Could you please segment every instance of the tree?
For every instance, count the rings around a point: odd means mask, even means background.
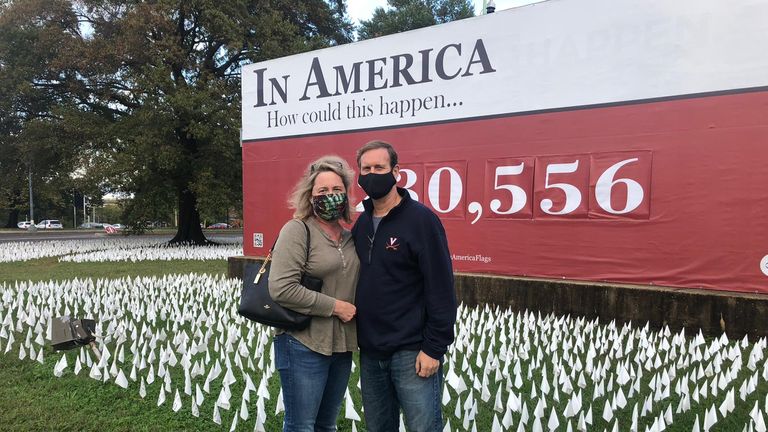
[[[27,183],[28,173],[32,174],[37,197],[36,208],[51,212],[60,199],[61,191],[67,187],[68,175],[73,156],[77,153],[77,143],[69,140],[67,116],[76,111],[51,84],[61,79],[59,58],[68,51],[70,42],[78,33],[77,20],[61,2],[31,1],[0,4],[0,149],[0,207],[8,209],[7,227],[15,227],[21,211],[29,208]]]
[[[362,21],[358,30],[358,39],[362,40],[396,33],[448,22],[475,16],[471,0],[388,0],[388,8],[378,7],[375,10],[371,19],[367,21]]]
[[[67,52],[59,53],[54,70],[58,79],[38,84],[37,88],[47,88],[78,109],[69,118],[81,128],[83,146],[78,153],[78,167],[105,190],[134,194],[134,199],[125,209],[131,224],[140,225],[152,220],[172,201],[178,208],[178,230],[172,242],[208,243],[200,228],[200,208],[225,207],[241,202],[241,165],[239,139],[240,117],[240,68],[243,63],[260,61],[350,41],[352,26],[346,18],[343,0],[330,4],[323,0],[159,0],[151,2],[137,2],[133,0],[53,0],[63,17],[75,17],[77,31],[72,32]],[[42,16],[52,3],[38,0],[10,2],[10,9],[33,8]]]

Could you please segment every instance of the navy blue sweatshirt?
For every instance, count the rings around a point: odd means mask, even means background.
[[[422,204],[411,199],[406,190],[397,188],[402,200],[381,221],[374,236],[372,216],[373,206],[371,199],[363,201],[365,209],[351,229],[360,263],[360,275],[356,295],[358,342],[361,351],[375,358],[386,359],[397,350],[420,350],[435,359],[440,359],[453,341],[457,306],[451,260],[444,228],[436,215]]]

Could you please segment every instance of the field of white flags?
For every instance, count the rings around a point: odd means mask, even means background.
[[[546,316],[487,307],[471,308],[460,306],[456,341],[446,358],[444,401],[445,430],[494,431],[766,431],[768,364],[765,357],[766,341],[730,340],[726,337],[705,338],[701,335],[652,330],[645,326],[619,325],[566,316]],[[70,380],[76,384],[106,386],[152,409],[168,410],[174,416],[194,418],[200,428],[219,427],[225,430],[281,430],[282,402],[269,329],[249,322],[236,314],[241,282],[220,276],[190,274],[156,277],[6,284],[0,285],[0,358],[41,363],[40,369],[54,380]],[[96,319],[100,361],[86,349],[55,353],[49,346],[51,318],[65,315]],[[354,371],[342,409],[341,430],[363,430],[358,373]]]
[[[97,239],[83,240],[20,242],[5,242],[0,249],[0,262],[17,262],[57,256],[59,262],[106,262],[127,261],[131,262],[164,260],[222,260],[232,256],[243,254],[241,238],[235,237],[216,237],[216,244],[203,247],[184,245],[169,245],[167,241],[156,237],[126,236],[112,236]]]

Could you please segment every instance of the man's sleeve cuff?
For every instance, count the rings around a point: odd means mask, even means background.
[[[421,349],[422,351],[430,357],[437,360],[441,360],[444,355],[446,351],[446,349],[438,350],[435,349],[426,344],[424,344]]]

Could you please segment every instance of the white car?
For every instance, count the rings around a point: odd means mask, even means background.
[[[33,224],[29,221],[23,221],[17,223],[17,227],[21,229],[27,229]]]
[[[42,229],[63,229],[63,225],[61,224],[59,220],[44,220],[42,221],[36,225],[37,228]]]

